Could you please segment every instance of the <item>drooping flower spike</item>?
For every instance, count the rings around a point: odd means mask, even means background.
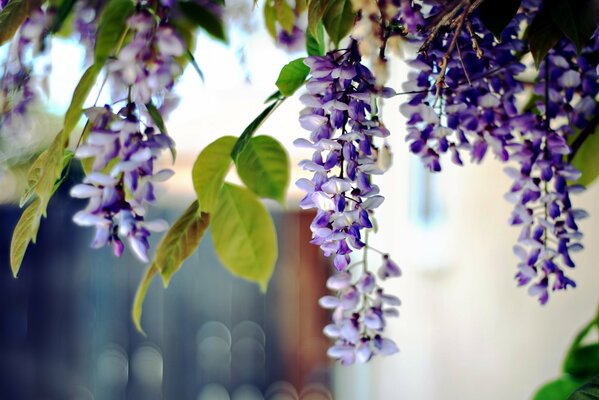
[[[395,344],[382,336],[386,316],[396,315],[396,311],[383,310],[387,298],[378,284],[375,276],[365,269],[358,273],[352,271],[350,254],[357,250],[367,251],[368,247],[364,240],[365,232],[373,228],[373,211],[385,200],[372,180],[373,175],[385,173],[390,163],[390,153],[384,139],[390,134],[377,114],[378,98],[393,95],[393,91],[387,88],[377,89],[374,76],[360,61],[357,42],[353,40],[348,49],[332,52],[322,57],[308,57],[304,62],[310,67],[311,77],[306,85],[307,91],[300,99],[306,107],[299,116],[302,127],[310,132],[309,139],[299,139],[294,142],[298,146],[314,150],[312,159],[300,161],[300,167],[314,174],[312,179],[302,178],[296,184],[307,193],[299,205],[306,209],[316,208],[316,215],[311,225],[312,243],[320,246],[325,256],[333,256],[333,263],[339,273],[330,279],[328,287],[338,291],[338,297],[328,296],[321,299],[321,306],[333,309],[333,323],[325,329],[326,334],[336,339],[328,354],[344,363],[366,362],[375,354],[389,354],[397,350]],[[399,275],[397,267],[387,259],[382,278]],[[399,302],[394,298],[388,301],[391,307]]]

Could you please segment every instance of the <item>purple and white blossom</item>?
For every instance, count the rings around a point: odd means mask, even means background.
[[[91,170],[81,184],[75,185],[70,192],[72,197],[90,199],[85,209],[76,213],[73,219],[79,225],[96,227],[96,234],[92,244],[92,248],[100,248],[110,244],[115,255],[120,256],[123,252],[125,239],[135,254],[140,260],[148,262],[149,239],[150,231],[164,231],[168,226],[163,220],[149,221],[145,219],[147,205],[155,202],[154,185],[169,178],[174,172],[167,169],[154,172],[154,162],[163,150],[172,146],[172,140],[164,134],[157,133],[154,128],[148,127],[142,130],[136,106],[132,103],[115,114],[109,106],[92,108],[86,111],[91,128],[88,138],[76,151],[75,156],[80,159],[93,159]]]
[[[305,209],[316,208],[316,215],[311,225],[312,243],[320,246],[325,256],[332,256],[334,265],[340,273],[330,280],[329,287],[336,288],[340,279],[348,285],[339,288],[339,297],[328,296],[321,300],[321,305],[334,309],[333,324],[327,328],[327,334],[337,339],[328,354],[346,364],[356,361],[368,361],[373,354],[388,354],[397,350],[395,345],[381,335],[384,327],[383,295],[373,275],[367,271],[355,276],[350,273],[350,255],[353,251],[367,248],[364,237],[365,232],[373,228],[372,212],[385,200],[372,180],[372,175],[384,173],[389,166],[389,151],[383,139],[390,134],[377,115],[377,97],[393,94],[389,88],[379,89],[370,70],[361,64],[357,41],[353,41],[348,49],[330,53],[322,57],[307,57],[305,63],[310,67],[311,77],[306,85],[307,91],[300,99],[307,107],[301,112],[300,125],[311,133],[308,139],[296,139],[295,145],[314,150],[312,158],[299,163],[301,168],[314,174],[312,179],[302,178],[296,184],[307,193],[299,205]],[[391,267],[382,277],[397,275]],[[350,329],[351,333],[345,334],[343,329]]]

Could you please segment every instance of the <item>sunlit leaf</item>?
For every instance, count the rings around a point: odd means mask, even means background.
[[[252,138],[244,149],[240,154],[236,163],[238,174],[247,187],[260,197],[273,199],[284,204],[286,189],[289,183],[290,176],[289,167],[289,161],[287,153],[283,146],[276,140],[269,136],[258,136]]]
[[[13,275],[16,278],[23,260],[27,248],[30,242],[36,243],[35,242],[42,214],[41,215],[40,199],[36,199],[24,210],[14,230],[11,242],[10,255],[10,262]]]
[[[237,138],[230,136],[224,136],[211,143],[199,154],[194,164],[192,171],[192,178],[194,187],[199,201],[200,209],[203,212],[211,213],[216,204],[219,192],[224,182],[225,177],[231,165],[231,152],[236,142]]]
[[[274,268],[278,252],[276,234],[273,222],[266,208],[252,192],[245,188],[231,184],[225,183],[220,192],[216,208],[212,215],[211,226],[212,240],[217,254],[221,262],[232,274],[259,284],[262,291],[266,291],[267,285]]]
[[[276,18],[279,23],[283,29],[289,33],[293,32],[293,28],[295,23],[295,14],[293,10],[286,0],[274,0],[274,6]]]
[[[97,64],[93,64],[85,71],[75,89],[68,109],[65,115],[63,130],[62,135],[68,140],[69,135],[77,125],[83,113],[83,108],[84,104],[96,82],[98,76],[101,70],[101,66]]]
[[[132,310],[132,318],[137,330],[141,333],[145,335],[145,333],[142,328],[141,321],[142,312],[143,308],[143,303],[145,299],[148,289],[154,277],[158,272],[158,270],[154,264],[150,264],[138,286],[136,291],[133,305]]]
[[[11,39],[33,9],[39,6],[40,1],[36,0],[10,0],[0,12],[0,46]]]
[[[300,58],[290,62],[283,67],[276,82],[276,85],[284,96],[288,97],[294,94],[296,90],[300,88],[304,83],[310,71],[309,67],[304,64],[304,58]]]
[[[164,236],[156,250],[156,255],[153,263],[161,273],[165,288],[169,283],[171,278],[180,268],[183,263],[197,248],[210,222],[210,215],[199,211],[198,201],[194,201],[171,227]]]
[[[127,19],[132,14],[135,9],[135,3],[131,0],[110,0],[104,8],[100,17],[96,38],[95,51],[95,62],[99,67],[103,66],[107,58],[114,55],[115,51],[119,48],[124,35],[127,30]]]
[[[264,17],[265,25],[269,34],[270,34],[272,38],[276,39],[277,34],[276,33],[276,13],[274,5],[271,1],[267,0],[264,5]]]

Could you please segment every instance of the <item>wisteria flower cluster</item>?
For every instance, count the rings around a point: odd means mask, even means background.
[[[313,237],[312,243],[320,246],[325,256],[334,256],[334,264],[339,273],[329,280],[329,288],[337,290],[340,298],[328,296],[320,300],[323,307],[335,309],[333,317],[334,324],[327,327],[325,331],[337,340],[328,353],[346,364],[356,361],[367,362],[374,353],[389,354],[397,350],[393,342],[381,336],[385,323],[385,315],[396,315],[396,309],[383,310],[383,304],[398,305],[398,299],[384,295],[374,275],[364,269],[360,274],[352,275],[350,254],[356,250],[368,251],[368,246],[364,241],[364,233],[373,228],[372,211],[383,202],[378,186],[372,183],[372,175],[384,173],[389,163],[389,150],[385,144],[375,144],[390,134],[377,115],[377,97],[393,94],[390,89],[376,89],[374,76],[360,61],[357,42],[353,41],[349,48],[320,57],[309,57],[304,61],[310,68],[311,77],[306,85],[308,93],[300,97],[306,108],[300,117],[301,126],[310,132],[309,139],[297,139],[295,145],[315,150],[311,159],[302,161],[300,167],[315,174],[312,179],[301,178],[297,183],[307,194],[299,205],[306,209],[316,208],[317,213],[311,225]],[[385,265],[380,277],[399,276],[399,269],[386,255]],[[351,284],[354,275],[358,281]]]
[[[586,217],[587,213],[572,206],[569,194],[583,190],[580,185],[570,185],[581,176],[567,161],[570,150],[568,139],[578,129],[583,129],[597,112],[597,72],[592,60],[599,51],[596,35],[578,56],[573,45],[563,40],[546,57],[540,66],[540,78],[532,85],[536,110],[528,109],[522,111],[517,102],[530,88],[517,76],[527,68],[520,55],[528,45],[523,39],[523,29],[530,25],[539,8],[539,1],[527,1],[502,32],[498,41],[483,25],[477,15],[464,13],[458,21],[458,29],[433,36],[421,37],[421,50],[411,64],[417,71],[412,73],[403,88],[412,95],[401,107],[401,111],[408,120],[408,140],[412,152],[419,155],[430,171],[441,171],[440,155],[449,152],[454,163],[463,166],[462,153],[468,151],[473,162],[481,162],[489,151],[502,162],[515,162],[518,166],[505,169],[515,182],[506,197],[515,207],[509,222],[522,228],[514,251],[520,260],[516,276],[519,286],[534,281],[528,292],[537,296],[543,305],[548,299],[548,290],[562,290],[576,285],[564,272],[564,266],[571,268],[575,265],[569,253],[583,248],[576,220]],[[433,6],[427,19],[443,10]]]
[[[116,256],[121,256],[124,249],[123,239],[127,239],[135,255],[141,260],[147,262],[149,247],[148,238],[151,231],[163,231],[168,227],[165,220],[145,221],[146,205],[155,201],[154,184],[166,180],[173,174],[173,170],[165,169],[155,172],[154,163],[162,151],[172,146],[171,139],[165,135],[157,133],[153,126],[141,131],[139,116],[133,102],[115,114],[109,106],[89,109],[87,113],[91,126],[90,133],[85,143],[78,148],[75,156],[81,159],[94,159],[91,171],[84,179],[83,183],[74,186],[71,191],[72,197],[90,199],[87,208],[75,214],[74,221],[81,226],[95,226],[96,234],[92,244],[92,248],[100,248],[110,244]]]

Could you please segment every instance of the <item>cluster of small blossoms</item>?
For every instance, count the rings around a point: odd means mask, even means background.
[[[86,54],[86,63],[90,65],[93,60],[93,55],[99,19],[103,8],[106,2],[101,0],[84,0],[75,2],[74,10],[75,18],[73,25],[74,31],[77,33],[80,44],[84,47]]]
[[[325,308],[333,310],[332,323],[324,327],[324,334],[334,339],[334,343],[329,349],[327,353],[330,357],[337,359],[344,365],[368,362],[375,355],[390,355],[397,352],[398,348],[394,341],[383,336],[387,317],[395,317],[399,315],[397,308],[401,303],[397,297],[384,292],[375,275],[363,269],[360,275],[355,280],[350,268],[336,273],[327,280],[327,288],[337,292],[335,296],[325,296],[320,299],[320,305]],[[400,269],[386,254],[377,274],[381,280],[402,275]]]
[[[44,48],[44,38],[53,17],[52,12],[39,9],[33,12],[23,24],[9,46],[7,57],[1,68],[3,74],[0,80],[0,131],[3,137],[15,137],[30,129],[33,122],[28,113],[30,107],[41,100],[45,77],[34,72],[34,58],[38,56]],[[47,64],[45,73],[50,68]]]
[[[133,33],[132,39],[119,51],[115,60],[111,61],[107,66],[111,74],[113,91],[120,88],[123,96],[130,89],[130,100],[137,103],[146,104],[153,99],[160,101],[159,107],[164,114],[169,107],[168,100],[175,81],[182,71],[181,65],[177,62],[176,57],[182,56],[185,51],[185,45],[172,26],[164,22],[157,22],[157,18],[142,8],[128,19],[128,25]],[[116,93],[112,97],[119,97]]]
[[[420,156],[429,170],[437,172],[441,170],[440,156],[448,151],[454,164],[463,165],[461,151],[469,152],[472,161],[480,163],[490,149],[499,160],[507,161],[509,157],[509,147],[514,138],[514,132],[522,131],[530,124],[529,117],[520,115],[516,107],[516,95],[524,90],[523,85],[514,77],[525,69],[515,52],[524,49],[524,43],[519,37],[519,25],[523,18],[521,14],[516,16],[503,32],[501,42],[496,41],[491,33],[485,29],[476,17],[471,17],[472,29],[479,34],[472,35],[465,29],[461,32],[451,32],[439,35],[425,51],[420,52],[410,64],[416,70],[409,73],[407,82],[403,86],[403,90],[414,93],[399,109],[407,119],[408,129],[407,139],[412,152]],[[453,34],[459,35],[453,53],[446,57]]]
[[[82,159],[94,158],[91,171],[84,179],[83,183],[74,186],[71,191],[71,197],[90,199],[87,208],[75,214],[74,221],[81,226],[95,226],[96,234],[92,244],[92,248],[101,248],[110,243],[116,256],[120,256],[124,249],[123,239],[127,240],[135,255],[143,261],[148,262],[149,239],[150,231],[163,231],[168,227],[164,220],[145,221],[146,205],[154,201],[154,183],[163,181],[171,177],[174,171],[166,169],[154,173],[154,162],[163,150],[173,145],[171,140],[166,134],[157,134],[152,126],[141,130],[139,116],[134,104],[131,103],[115,114],[109,106],[91,108],[85,112],[91,126],[91,130],[84,144],[76,150],[75,157]]]
[[[295,17],[294,24],[290,32],[289,31],[277,25],[276,43],[281,47],[287,51],[290,52],[302,51],[305,46],[306,35],[305,31],[301,26],[300,15],[297,13],[295,13]]]
[[[547,302],[550,290],[555,291],[575,287],[576,283],[565,275],[564,267],[575,267],[570,253],[582,249],[580,242],[582,235],[578,228],[577,221],[588,216],[585,210],[573,208],[570,195],[585,189],[579,185],[571,185],[567,181],[576,181],[580,175],[565,159],[571,152],[566,139],[578,130],[584,130],[598,112],[597,99],[599,92],[599,82],[596,67],[596,61],[599,54],[599,35],[596,34],[578,56],[573,45],[564,40],[552,51],[540,65],[540,78],[535,87],[535,92],[540,98],[537,105],[546,118],[529,129],[522,142],[517,144],[511,158],[520,164],[520,169],[510,168],[505,170],[515,181],[507,197],[516,204],[510,222],[514,225],[522,226],[519,242],[513,249],[520,260],[516,277],[520,286],[530,284],[529,293],[538,297],[542,304]]]
[[[320,302],[324,307],[334,308],[333,323],[324,331],[337,339],[328,354],[346,364],[356,361],[368,361],[373,354],[389,354],[397,351],[395,344],[381,335],[386,323],[384,317],[397,314],[396,310],[382,309],[384,305],[398,305],[398,299],[383,294],[374,275],[364,270],[359,276],[352,276],[350,266],[350,252],[369,249],[363,240],[363,234],[373,228],[372,213],[385,199],[379,194],[379,188],[371,182],[372,175],[384,173],[390,165],[390,154],[386,144],[377,147],[375,140],[387,137],[389,132],[376,115],[377,97],[395,94],[390,88],[378,89],[371,71],[361,64],[357,43],[353,41],[348,49],[329,53],[322,57],[307,57],[305,63],[310,67],[311,77],[306,85],[307,93],[300,98],[305,107],[300,116],[301,127],[311,132],[309,139],[297,139],[295,145],[315,150],[312,159],[300,162],[300,168],[314,173],[312,179],[302,178],[296,183],[307,193],[299,205],[305,209],[316,208],[316,215],[311,225],[312,243],[320,246],[326,256],[334,256],[333,264],[340,273],[329,280],[329,287],[339,291],[339,299],[327,296]],[[380,277],[399,276],[399,268],[387,257]]]

